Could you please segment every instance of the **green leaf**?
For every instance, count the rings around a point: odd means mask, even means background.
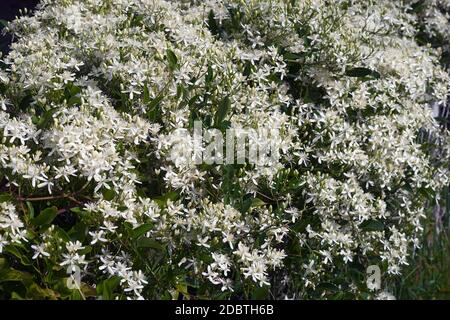
[[[153,224],[149,223],[147,223],[142,225],[138,227],[137,227],[132,230],[132,237],[135,239],[143,235],[149,231],[154,228]]]
[[[39,226],[46,225],[50,224],[57,215],[58,210],[54,205],[53,207],[47,208],[41,211],[39,215],[35,218],[31,220],[32,224]]]
[[[202,96],[198,94],[199,95],[193,95],[195,96],[191,97],[187,103],[187,105],[193,108],[195,107],[197,100]]]
[[[357,67],[347,70],[346,71],[346,75],[350,77],[362,77],[360,78],[367,77],[372,77],[376,79],[379,79],[381,75],[376,71],[372,70],[368,68],[362,67]]]
[[[225,120],[221,122],[219,126],[220,131],[221,130],[225,130],[231,128],[231,122],[227,120]]]
[[[184,295],[185,296],[189,296],[187,285],[184,283],[177,283],[175,286],[176,291]]]
[[[28,211],[28,215],[30,219],[33,219],[34,217],[34,208],[31,202],[27,201],[26,203]]]
[[[251,74],[252,70],[252,63],[251,65],[250,61],[246,61],[245,64],[243,72],[243,74],[246,78],[247,77]]]
[[[79,207],[72,207],[74,208],[70,208],[70,211],[74,213],[77,213],[78,214],[82,212],[82,209]]]
[[[114,298],[113,293],[114,291],[118,286],[120,282],[120,278],[116,276],[115,276],[103,281],[97,285],[96,290],[98,295],[102,297],[103,300],[111,300]]]
[[[77,105],[81,105],[81,97],[77,95],[70,97],[68,101],[67,100],[67,105],[70,106]]]
[[[383,231],[385,227],[383,223],[377,220],[367,220],[360,224],[361,229],[365,231]]]
[[[231,108],[231,101],[229,97],[227,96],[221,100],[219,104],[218,109],[215,115],[215,122],[216,126],[220,126],[220,125],[225,118],[227,114]]]
[[[412,13],[416,14],[420,14],[422,12],[427,8],[427,4],[422,0],[416,2],[411,4],[410,6],[410,10],[407,11],[412,11]]]
[[[187,92],[186,88],[181,83],[177,85],[176,98],[177,99],[179,99],[186,96]]]
[[[169,67],[172,71],[176,69],[177,69],[178,65],[178,61],[177,57],[173,51],[169,49],[167,49],[166,52],[167,58],[169,63]]]
[[[242,207],[242,211],[243,213],[248,212],[251,208],[255,208],[263,206],[267,205],[266,204],[264,201],[258,198],[247,198],[243,203]]]
[[[154,200],[161,208],[165,207],[168,201],[168,200],[175,201],[179,198],[179,193],[175,191],[171,191],[162,196],[155,199]]]
[[[102,194],[104,199],[108,201],[109,201],[113,200],[116,195],[115,191],[111,189],[106,189],[106,188],[102,190]]]
[[[29,273],[25,272],[24,272],[10,268],[5,268],[0,271],[0,282],[15,281],[27,283],[31,282],[32,278],[32,277]]]
[[[156,97],[152,100],[151,101],[148,106],[148,107],[150,110],[158,106],[159,104],[163,99],[164,98],[163,95],[160,95]]]
[[[284,59],[289,62],[296,62],[303,57],[299,55],[294,53],[286,52],[283,55]]]
[[[258,198],[254,198],[253,200],[252,198],[251,206],[250,206],[251,208],[264,206],[267,204],[264,201]]]
[[[69,237],[73,240],[71,241],[75,241],[77,240],[81,242],[84,242],[88,232],[88,228],[85,223],[81,222],[79,222],[71,228],[68,232]]]
[[[91,252],[92,251],[92,247],[90,246],[85,246],[85,248],[77,251],[78,254],[81,255],[85,255]]]
[[[267,285],[262,287],[257,287],[257,288],[253,290],[251,298],[253,300],[264,300],[268,298],[269,292]]]
[[[159,111],[157,107],[163,99],[164,98],[163,94],[160,94],[148,103],[148,110],[146,113],[147,118],[152,121],[156,121],[157,120],[160,113],[160,109]]]
[[[11,295],[11,300],[24,300],[24,298],[20,296],[17,292],[12,292]]]
[[[4,193],[0,194],[0,203],[7,202],[11,202],[13,199],[13,197],[8,193]]]
[[[29,286],[27,286],[27,289],[26,298],[34,300],[45,300],[43,299],[57,300],[59,296],[60,295],[56,292],[48,288],[43,288],[36,284],[37,283],[33,283]]]
[[[53,114],[57,112],[60,109],[58,108],[53,108],[46,111],[41,115],[39,120],[37,124],[38,128],[43,129],[47,129],[53,121]]]
[[[19,260],[21,264],[25,266],[29,266],[32,265],[32,264],[29,258],[26,254],[24,254],[14,245],[9,245],[4,248],[4,252],[5,252],[14,256]]]
[[[0,258],[0,270],[6,268],[8,265],[7,260],[4,258]]]
[[[55,228],[55,233],[57,234],[58,238],[64,241],[65,242],[67,242],[71,240],[69,236],[65,230],[58,226],[54,226]]]
[[[81,87],[75,86],[77,85],[72,85],[70,89],[70,93],[73,97],[74,96],[78,94],[81,93],[82,90]]]
[[[151,101],[150,94],[149,90],[147,85],[145,85],[143,89],[143,102],[145,103],[149,103]]]
[[[215,15],[213,10],[211,9],[208,14],[208,23],[207,23],[210,30],[213,35],[218,35],[219,33],[219,27],[215,19]]]
[[[208,85],[212,82],[214,75],[213,70],[211,66],[212,65],[208,65],[207,74],[206,72],[205,81],[206,85]]]
[[[158,250],[163,250],[164,248],[164,246],[160,243],[150,238],[143,237],[137,240],[137,247],[140,248],[150,248]]]
[[[78,301],[79,300],[83,300],[83,298],[80,292],[78,291],[80,290],[72,290],[70,295],[69,300],[74,300]]]

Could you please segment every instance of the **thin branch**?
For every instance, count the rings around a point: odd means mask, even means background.
[[[66,198],[70,197],[70,195],[65,195],[65,194],[63,195],[48,196],[38,197],[16,197],[16,200],[21,201],[38,201],[53,200],[57,199]]]
[[[77,191],[72,193],[59,195],[49,196],[39,196],[41,197],[26,196],[24,197],[19,194],[15,199],[22,202],[29,201],[42,201],[51,200],[62,199],[66,198],[79,205],[82,205],[82,202],[81,202],[75,198],[75,196],[81,193],[88,186],[90,182],[88,181],[82,186],[80,190]]]

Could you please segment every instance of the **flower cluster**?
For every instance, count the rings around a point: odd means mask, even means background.
[[[450,147],[450,134],[441,130],[429,106],[447,99],[450,77],[439,61],[439,52],[416,41],[418,18],[407,2],[347,0],[268,1],[42,0],[33,15],[19,17],[6,27],[17,37],[8,55],[3,57],[0,75],[0,187],[9,201],[0,203],[0,254],[5,247],[9,259],[23,259],[26,272],[37,272],[35,281],[49,289],[40,291],[45,297],[124,299],[196,297],[202,298],[335,297],[337,287],[355,297],[391,297],[390,293],[367,293],[364,277],[368,265],[379,265],[389,278],[399,275],[419,241],[427,201],[433,200],[450,177],[446,168]],[[195,122],[219,135],[231,128],[240,142],[248,130],[276,130],[278,134],[255,140],[258,145],[278,146],[279,156],[259,163],[252,162],[248,151],[239,164],[217,161],[198,163],[191,155],[209,148],[206,142],[193,139]],[[67,270],[80,270],[80,282],[75,290],[61,289],[60,279],[68,278]],[[443,17],[430,9],[426,17],[430,32],[443,32]],[[26,290],[15,294],[27,297]]]
[[[9,202],[2,202],[0,205],[0,253],[2,253],[5,246],[16,243],[19,244],[23,242],[27,242],[27,238],[25,226],[13,204]]]

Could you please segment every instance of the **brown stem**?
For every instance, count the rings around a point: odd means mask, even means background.
[[[73,202],[79,205],[83,205],[84,204],[73,197],[71,196],[66,197]]]
[[[80,205],[82,205],[82,203],[73,197],[81,193],[89,184],[89,180],[86,184],[81,187],[81,189],[75,192],[69,194],[65,194],[52,196],[32,197],[24,197],[20,196],[20,192],[19,190],[19,194],[16,198],[16,200],[23,202],[24,201],[38,201],[53,200],[66,198]]]
[[[21,201],[39,201],[52,200],[64,198],[68,198],[70,196],[68,195],[56,195],[58,196],[53,196],[35,197],[17,197],[16,200]]]

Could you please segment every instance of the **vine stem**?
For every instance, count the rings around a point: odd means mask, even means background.
[[[30,201],[42,201],[51,200],[62,199],[66,198],[79,205],[82,205],[82,202],[81,202],[75,198],[75,196],[82,192],[89,184],[89,181],[83,185],[80,190],[77,191],[69,194],[56,195],[52,196],[39,196],[41,197],[26,196],[24,197],[19,194],[15,199],[21,202]]]
[[[39,201],[52,200],[72,197],[69,195],[65,195],[65,194],[63,195],[50,196],[38,197],[16,197],[16,200],[21,201]]]

